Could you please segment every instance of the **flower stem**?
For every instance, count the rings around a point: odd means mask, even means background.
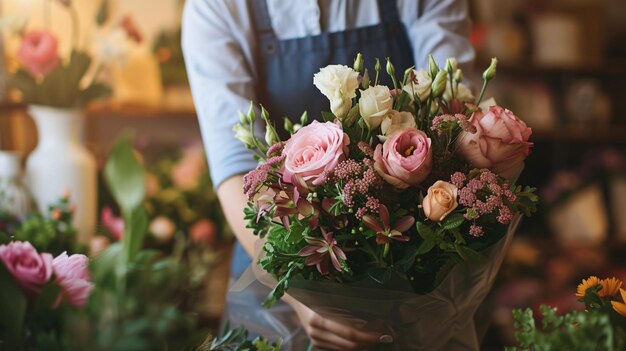
[[[78,14],[76,10],[73,5],[71,5],[67,7],[71,18],[72,26],[72,44],[73,48],[77,48],[79,39],[79,23]]]
[[[487,87],[488,82],[487,80],[483,80],[483,84],[481,90],[478,100],[476,101],[476,105],[479,105],[482,100]]]

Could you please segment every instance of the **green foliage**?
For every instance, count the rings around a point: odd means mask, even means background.
[[[80,83],[87,72],[92,62],[91,57],[86,53],[74,49],[71,53],[69,61],[65,64],[61,64],[41,80],[36,79],[23,69],[18,70],[14,75],[9,77],[8,81],[9,85],[21,91],[24,101],[29,104],[43,105],[61,108],[78,108],[82,107],[91,100],[104,97],[110,94],[110,88],[102,84],[94,83],[86,87],[82,87]]]
[[[8,237],[18,241],[28,241],[41,252],[47,252],[55,256],[65,251],[74,252],[81,252],[85,250],[75,243],[76,231],[71,224],[73,216],[73,210],[70,204],[71,200],[68,198],[62,198],[56,203],[51,205],[48,212],[45,216],[38,213],[31,214],[20,224],[13,231],[3,233]]]
[[[3,264],[0,264],[0,299],[0,338],[1,344],[11,350],[18,350],[23,341],[23,329],[27,305],[27,300],[22,290],[13,277]]]
[[[615,329],[608,314],[595,310],[587,312],[581,311],[573,311],[561,316],[557,315],[556,309],[542,305],[540,309],[543,319],[541,329],[536,325],[532,310],[528,308],[524,310],[517,309],[513,311],[516,331],[515,335],[520,347],[511,347],[506,350],[570,350],[574,351],[603,350],[609,351],[616,350],[623,350],[626,340],[623,333]]]
[[[203,344],[203,345],[198,348],[198,351],[280,351],[282,343],[282,340],[271,342],[264,338],[260,337],[253,339],[249,339],[247,330],[242,327],[230,329],[228,323],[222,335],[211,340],[210,336]]]

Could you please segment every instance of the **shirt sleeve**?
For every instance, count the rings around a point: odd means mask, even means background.
[[[253,75],[240,40],[232,30],[232,24],[227,21],[231,9],[227,8],[224,1],[204,0],[187,0],[183,14],[182,29],[182,46],[189,80],[214,187],[219,187],[222,182],[232,176],[244,173],[256,167],[257,163],[254,159],[252,151],[245,148],[242,142],[235,138],[232,128],[239,120],[237,110],[247,111],[250,102],[255,100]]]
[[[404,0],[401,12],[404,22],[407,26],[407,32],[412,43],[416,68],[428,68],[428,55],[432,54],[438,64],[442,69],[447,57],[455,57],[463,71],[467,73],[471,70],[475,56],[475,51],[468,39],[471,29],[468,4],[467,0]]]

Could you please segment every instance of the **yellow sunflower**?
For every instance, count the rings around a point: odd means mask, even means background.
[[[613,308],[614,308],[616,312],[625,317],[626,317],[626,304],[623,302],[626,301],[626,290],[620,288],[619,290],[622,300],[622,302],[616,301],[611,301],[611,304]]]
[[[612,278],[607,278],[600,281],[602,288],[599,292],[599,297],[612,297],[617,295],[623,283],[622,281],[614,277]]]
[[[587,279],[583,279],[581,284],[578,285],[576,296],[579,297],[584,297],[586,293],[586,290],[590,288],[601,284],[599,279],[595,276],[591,276]]]

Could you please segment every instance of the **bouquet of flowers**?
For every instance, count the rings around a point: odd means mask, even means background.
[[[599,279],[595,275],[581,281],[577,289],[576,295],[585,306],[585,311],[572,311],[560,316],[556,314],[556,309],[543,305],[540,308],[543,319],[542,328],[536,327],[532,309],[528,308],[524,310],[518,309],[513,311],[516,331],[515,335],[520,347],[510,347],[506,350],[543,350],[556,349],[581,350],[623,350],[626,346],[626,290],[622,289],[623,282],[616,278]]]
[[[473,330],[473,314],[492,284],[504,252],[502,238],[511,236],[521,214],[531,215],[537,202],[535,189],[514,184],[533,145],[528,140],[532,132],[515,114],[491,101],[480,104],[488,83],[495,75],[497,59],[483,73],[483,87],[477,100],[462,82],[463,76],[454,58],[448,59],[442,70],[430,56],[428,70],[408,68],[400,80],[388,58],[385,69],[394,84],[392,88],[378,84],[382,65],[377,61],[373,80],[358,55],[352,68],[341,65],[329,65],[314,76],[314,84],[329,99],[331,112],[322,112],[323,122],[307,123],[308,117],[305,112],[298,125],[285,118],[284,128],[291,136],[282,141],[266,110],[261,106],[261,116],[266,125],[265,141],[255,136],[256,113],[253,105],[234,128],[237,137],[256,152],[260,165],[244,177],[244,191],[250,200],[244,215],[255,234],[266,240],[258,264],[276,280],[264,305],[270,306],[287,291],[299,300],[322,314],[339,318],[348,314],[369,322],[366,327],[389,329],[401,350],[420,346],[416,342],[433,348],[444,345],[462,330]],[[418,323],[436,304],[439,317],[426,323]],[[475,334],[456,345],[477,344]]]

